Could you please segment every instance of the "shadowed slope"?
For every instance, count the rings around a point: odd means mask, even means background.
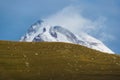
[[[120,80],[120,57],[119,55],[103,53],[87,48],[83,46],[72,44],[56,42],[14,42],[4,41],[0,41],[0,80]]]

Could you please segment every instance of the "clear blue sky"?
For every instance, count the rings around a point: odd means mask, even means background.
[[[101,37],[104,38],[106,38],[103,42],[116,53],[120,53],[120,40],[119,42],[120,36],[120,9],[120,0],[0,0],[0,40],[15,40],[13,41],[19,40],[22,35],[25,34],[26,31],[30,26],[32,24],[41,18],[41,19],[53,14],[59,11],[68,6],[78,6],[81,8],[82,12],[82,16],[88,19],[93,20],[94,20],[99,17],[105,17],[106,20],[104,24],[107,26],[102,29],[101,28],[97,34],[97,30],[94,35],[92,32],[92,35],[96,37],[101,39],[100,34],[98,37],[98,33],[99,34],[102,32],[108,33],[110,35],[103,34],[105,35]]]

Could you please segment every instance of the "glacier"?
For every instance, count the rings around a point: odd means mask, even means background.
[[[77,44],[88,47],[89,48],[97,50],[103,52],[107,53],[114,54],[114,52],[106,46],[105,45],[104,43],[88,34],[83,32],[81,32],[78,34],[76,34],[67,29],[66,29],[59,25],[52,26],[50,25],[46,22],[42,20],[38,20],[37,22],[32,25],[31,26],[28,30],[26,34],[25,35],[21,37],[20,41],[29,42],[65,42],[70,43]]]

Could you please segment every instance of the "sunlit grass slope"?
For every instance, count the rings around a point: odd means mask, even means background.
[[[120,80],[120,56],[118,55],[104,53],[93,50],[79,45],[65,43],[55,42],[14,42],[4,41],[0,41],[0,80]]]

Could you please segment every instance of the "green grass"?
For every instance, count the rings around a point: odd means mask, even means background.
[[[72,44],[56,42],[16,42],[4,41],[0,41],[0,80],[120,80],[120,57],[119,55],[111,54],[104,53],[87,48],[83,46]]]

